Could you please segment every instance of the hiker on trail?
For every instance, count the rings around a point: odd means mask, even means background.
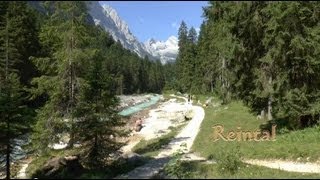
[[[135,127],[134,128],[136,132],[139,132],[142,128],[142,121],[140,117],[135,123]]]

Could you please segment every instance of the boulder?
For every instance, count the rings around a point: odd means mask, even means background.
[[[128,155],[127,156],[126,160],[128,164],[133,165],[139,165],[145,162],[146,160],[146,158],[141,155],[140,155],[136,153],[131,153]]]
[[[40,169],[38,173],[40,173],[42,176],[47,177],[53,178],[60,177],[60,173],[62,172],[71,174],[76,173],[80,173],[83,168],[79,161],[79,157],[77,156],[67,156],[65,157],[56,157],[51,159],[44,165],[42,169]]]
[[[117,159],[116,157],[116,162],[117,160],[118,164],[123,164],[132,165],[134,166],[144,164],[142,163],[146,162],[147,158],[143,156],[136,153],[130,153],[128,154],[124,154],[120,156]]]
[[[185,113],[185,117],[184,117],[186,121],[189,120],[191,120],[193,118],[194,114],[192,110],[190,110]]]
[[[142,129],[142,125],[136,125],[134,129],[135,129],[136,132],[138,132]]]

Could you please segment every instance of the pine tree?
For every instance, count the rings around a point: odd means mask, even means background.
[[[183,49],[187,42],[188,38],[188,29],[186,23],[183,21],[182,21],[179,28],[178,33],[178,40],[179,40],[178,44],[179,48],[181,47],[180,51],[183,51]]]
[[[183,21],[182,21],[179,28],[178,33],[178,41],[179,51],[176,60],[176,65],[178,84],[176,85],[178,85],[177,89],[180,91],[185,91],[186,89],[186,85],[184,81],[183,83],[184,71],[184,58],[185,50],[187,45],[188,37],[188,29],[186,23]]]
[[[19,21],[21,17],[14,14],[15,6],[18,5],[14,2],[2,2],[0,5],[2,11],[0,15],[1,22],[0,27],[0,97],[0,146],[1,154],[4,153],[6,154],[6,178],[9,179],[10,177],[10,158],[12,150],[12,140],[23,133],[28,127],[28,119],[26,106],[23,103],[23,94],[26,92],[23,92],[23,87],[20,83],[20,78],[17,73],[19,71],[14,67],[20,60],[21,55],[19,53],[15,44],[15,37],[23,27],[19,26],[20,21]]]
[[[78,142],[82,144],[82,151],[84,154],[84,158],[89,165],[94,168],[103,167],[110,154],[116,151],[121,147],[121,143],[116,142],[116,137],[122,136],[125,134],[116,128],[125,124],[120,119],[115,109],[118,103],[118,100],[110,87],[113,82],[108,73],[106,73],[103,65],[104,57],[100,51],[98,50],[88,65],[88,71],[85,78],[86,82],[81,90],[81,95],[78,103],[76,109],[75,117],[80,120],[77,124],[76,133]]]
[[[38,114],[38,121],[35,128],[37,132],[34,137],[35,142],[41,142],[35,147],[40,146],[44,149],[51,143],[59,141],[59,134],[65,132],[71,135],[68,147],[72,147],[74,142],[74,127],[76,123],[74,116],[75,107],[78,102],[79,90],[83,81],[82,73],[85,69],[85,62],[89,60],[92,53],[86,47],[88,42],[88,36],[86,20],[86,7],[84,2],[55,2],[48,5],[54,6],[54,10],[50,16],[40,35],[42,43],[46,46],[51,46],[50,50],[51,54],[47,57],[34,59],[34,62],[44,75],[32,81],[38,88],[34,90],[34,94],[47,94],[49,98],[44,107],[42,107]]]
[[[196,56],[198,63],[196,69],[196,73],[201,77],[198,81],[201,88],[200,92],[203,93],[210,92],[212,93],[214,89],[215,83],[216,72],[215,69],[215,64],[211,62],[211,58],[214,57],[214,51],[211,50],[210,45],[213,41],[213,37],[208,35],[209,31],[208,24],[207,22],[203,22],[200,29],[198,44],[196,48],[197,48],[197,58]]]
[[[316,12],[317,5],[313,3],[299,2],[290,3],[274,2],[241,2],[236,5],[233,3],[221,3],[217,2],[204,9],[207,20],[204,27],[208,27],[205,32],[205,38],[201,37],[198,49],[200,49],[200,58],[204,57],[203,69],[205,70],[206,59],[215,58],[213,69],[220,79],[215,81],[215,86],[225,87],[231,84],[230,89],[234,96],[243,100],[253,111],[258,112],[261,110],[268,111],[268,120],[271,121],[275,118],[282,118],[289,119],[291,123],[296,124],[302,121],[313,122],[319,117],[319,112],[317,100],[319,96],[317,86],[319,82],[318,78],[318,54],[313,50],[318,48],[318,41],[315,40],[319,31],[316,28],[319,17]],[[210,58],[206,57],[206,52],[214,52]],[[206,39],[213,41],[212,46]],[[219,64],[222,64],[222,69],[219,68]]]
[[[319,54],[313,50],[319,48],[319,42],[314,39],[319,32],[317,20],[320,18],[315,13],[319,5],[312,3],[298,2],[288,4],[284,3],[269,3],[262,12],[271,16],[266,23],[265,37],[263,43],[267,50],[265,56],[260,60],[269,67],[266,75],[269,79],[269,94],[268,98],[269,106],[269,120],[272,120],[272,115],[279,117],[286,117],[290,120],[292,124],[296,124],[296,127],[306,126],[303,121],[315,122],[315,117],[319,115],[319,110],[316,102],[319,97],[317,89],[319,81],[319,61],[318,63]]]

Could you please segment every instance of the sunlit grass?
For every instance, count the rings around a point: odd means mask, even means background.
[[[276,138],[275,141],[261,141],[257,142],[253,141],[233,141],[233,142],[221,140],[221,139],[215,142],[213,140],[213,126],[219,124],[224,127],[224,131],[234,130],[236,131],[238,126],[243,130],[249,130],[253,131],[259,129],[259,126],[264,122],[261,120],[256,118],[256,116],[250,113],[248,108],[244,106],[241,102],[232,102],[232,103],[218,107],[214,107],[210,106],[205,109],[205,118],[202,123],[200,131],[192,147],[194,151],[198,152],[205,157],[216,157],[217,152],[236,147],[238,146],[243,157],[247,158],[270,159],[276,159],[297,160],[298,157],[302,161],[315,161],[319,160],[320,154],[320,146],[319,142],[320,136],[320,128],[318,127],[309,128],[284,134],[276,134]]]

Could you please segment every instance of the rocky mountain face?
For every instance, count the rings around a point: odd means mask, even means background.
[[[174,61],[177,55],[178,51],[178,41],[176,37],[172,36],[165,42],[151,39],[144,43],[139,42],[137,38],[131,33],[129,28],[125,21],[120,18],[115,10],[111,7],[107,5],[101,6],[98,1],[90,1],[92,2],[87,2],[89,13],[93,19],[96,25],[101,25],[104,29],[110,33],[115,40],[120,42],[125,48],[130,50],[136,53],[141,57],[148,56],[152,60],[159,59],[164,64],[170,61]]]
[[[146,42],[144,44],[148,52],[155,57],[158,57],[161,61],[163,64],[169,62],[174,62],[178,53],[178,39],[174,36],[170,36],[167,41],[163,42],[164,41],[157,41],[153,39],[150,39]]]
[[[124,47],[125,48],[130,50],[136,53],[141,57],[143,57],[147,55],[150,55],[145,50],[143,46],[137,39],[130,31],[128,25],[122,20],[121,20],[116,11],[109,6],[105,5],[106,6],[101,6],[98,1],[93,1],[91,2],[87,2],[88,6],[89,13],[92,17],[96,25],[100,25],[107,31],[111,34],[115,41],[120,41],[120,42]]]
[[[138,40],[131,32],[126,22],[121,19],[115,10],[111,7],[107,5],[102,5],[97,1],[87,1],[88,12],[90,16],[88,19],[88,23],[102,26],[105,30],[109,32],[115,41],[120,41],[124,48],[128,49],[137,54],[143,58],[147,56],[152,60],[160,59],[162,64],[175,61],[176,57],[178,53],[178,39],[174,36],[169,37],[165,42],[155,40],[152,38],[147,41],[143,43],[138,41]],[[29,5],[41,12],[45,14],[45,10],[40,2],[41,1],[28,1]]]

